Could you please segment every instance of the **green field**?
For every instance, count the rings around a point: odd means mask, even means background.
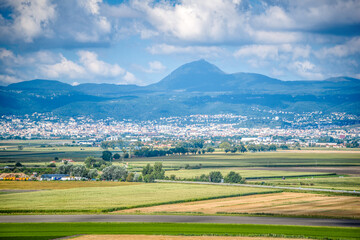
[[[349,240],[356,239],[360,239],[360,228],[330,227],[283,226],[275,225],[226,224],[198,224],[176,223],[0,223],[0,239],[13,240],[45,240],[80,234],[134,234],[157,235],[178,235],[199,236],[203,235],[212,236],[264,236],[298,238],[327,239],[344,239]]]
[[[141,184],[136,182],[123,182],[101,181],[0,181],[0,190],[14,190],[45,190],[64,189],[77,188],[100,187],[108,187],[121,186]]]
[[[261,182],[264,182],[270,184],[270,185],[285,186],[295,187],[304,186],[315,188],[339,189],[342,190],[355,190],[359,191],[360,189],[360,177],[335,177],[327,178],[323,177],[325,178],[316,178],[312,179],[310,178],[292,179],[278,180],[262,179]],[[259,183],[259,181],[250,181],[249,183],[255,182]]]
[[[127,185],[115,187],[105,187],[77,188],[57,190],[17,193],[1,194],[0,199],[2,203],[0,206],[0,212],[6,213],[19,212],[93,212],[109,211],[112,209],[119,209],[145,205],[153,205],[165,203],[187,201],[240,195],[244,195],[268,192],[276,192],[264,189],[229,186],[198,185],[162,183]]]
[[[237,168],[225,168],[227,169],[219,168],[205,168],[203,169],[183,169],[175,171],[168,171],[166,172],[166,176],[171,176],[169,175],[175,174],[177,178],[184,179],[182,178],[189,179],[204,174],[208,175],[210,172],[215,171],[220,171],[224,177],[225,176],[231,171],[234,171],[238,173],[243,177],[247,178],[254,177],[278,177],[280,178],[284,176],[286,177],[291,176],[300,176],[304,175],[305,176],[324,175],[329,173],[300,172],[290,171],[277,171],[276,169],[271,171],[269,170],[246,170],[242,168],[241,169]]]

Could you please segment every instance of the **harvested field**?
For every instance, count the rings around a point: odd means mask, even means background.
[[[280,193],[266,194],[239,197],[227,198],[177,204],[171,204],[144,208],[140,208],[118,211],[121,213],[157,213],[161,212],[176,213],[194,213],[215,214],[219,213],[246,214],[260,214],[258,213],[270,214],[308,216],[345,217],[360,218],[360,198],[349,196],[328,196],[319,194],[303,193],[284,192]]]
[[[71,239],[80,240],[134,240],[291,240],[288,238],[283,238],[261,237],[243,237],[209,236],[175,236],[153,235],[85,235],[79,237],[73,238]],[[293,240],[293,238],[290,239]]]

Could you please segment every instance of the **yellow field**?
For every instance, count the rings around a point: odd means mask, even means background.
[[[226,213],[244,213],[257,214],[262,213],[269,214],[292,215],[322,216],[333,217],[351,217],[360,218],[360,197],[344,196],[328,196],[317,194],[303,193],[283,192],[281,193],[267,194],[219,199],[185,203],[164,205],[144,208],[140,208],[118,211],[121,213],[132,213],[136,212],[147,213],[163,212],[176,213],[194,212],[207,214]]]
[[[108,239],[115,240],[292,240],[294,239],[284,238],[261,237],[239,237],[217,236],[175,236],[153,235],[85,235],[83,236],[77,237],[71,239],[80,240],[110,240]],[[296,238],[299,240],[302,240],[300,239]]]
[[[39,190],[62,189],[80,188],[87,187],[109,187],[129,185],[139,184],[141,183],[121,182],[117,182],[97,181],[0,181],[0,190]]]

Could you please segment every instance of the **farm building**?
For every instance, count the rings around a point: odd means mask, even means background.
[[[62,178],[69,177],[69,175],[65,174],[43,174],[40,179],[42,181],[58,180],[61,180]]]

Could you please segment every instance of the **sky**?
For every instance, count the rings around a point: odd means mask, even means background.
[[[360,78],[360,0],[354,0],[230,0],[127,0],[123,1],[107,0],[0,0],[0,85],[5,86],[12,83],[35,79],[46,79],[57,80],[74,85],[82,83],[105,83],[146,85],[157,82],[183,64],[202,59],[214,64],[227,73],[244,72],[253,72],[284,80],[322,80],[330,77],[345,76]]]

